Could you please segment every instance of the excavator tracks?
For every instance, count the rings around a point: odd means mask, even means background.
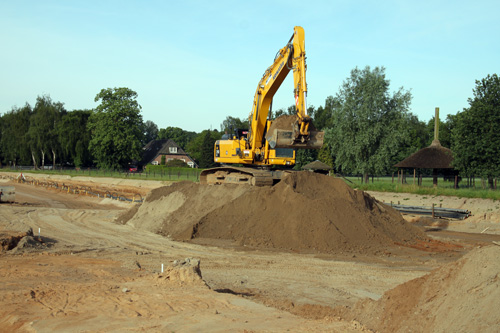
[[[223,184],[247,184],[253,186],[271,186],[280,180],[283,172],[275,172],[271,171],[240,167],[218,167],[216,168],[206,169],[201,172],[200,177],[200,184],[218,185]]]

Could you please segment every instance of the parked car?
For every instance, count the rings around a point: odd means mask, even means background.
[[[129,172],[133,173],[138,172],[138,167],[135,165],[130,165],[129,168]]]

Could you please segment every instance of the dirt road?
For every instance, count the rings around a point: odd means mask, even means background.
[[[0,253],[0,328],[9,331],[67,331],[71,330],[96,331],[282,331],[363,331],[364,327],[355,321],[344,321],[336,316],[335,306],[351,306],[363,298],[379,299],[385,292],[402,283],[424,275],[444,263],[456,260],[473,247],[474,243],[431,248],[429,252],[402,247],[378,256],[307,255],[297,253],[194,244],[175,241],[113,221],[133,204],[64,193],[59,190],[42,188],[16,183],[16,203],[0,205],[0,232],[23,231],[31,227],[36,237],[39,231],[44,243]],[[175,260],[194,258],[201,260],[201,273],[206,285],[189,281],[170,281],[161,273],[162,265],[167,269]]]

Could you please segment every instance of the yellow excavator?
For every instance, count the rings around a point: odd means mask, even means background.
[[[203,170],[200,176],[200,183],[205,184],[243,183],[258,186],[272,185],[280,180],[290,169],[295,163],[295,149],[320,149],[323,144],[324,132],[316,131],[307,112],[306,97],[307,93],[306,76],[306,64],[304,31],[303,27],[295,26],[293,35],[285,46],[276,54],[273,64],[267,69],[259,82],[255,93],[252,110],[249,116],[249,129],[237,129],[232,133],[223,135],[221,140],[216,141],[214,149],[214,162],[219,163],[220,167]],[[282,116],[274,120],[268,119],[273,97],[290,71],[293,70],[296,114],[287,116]]]

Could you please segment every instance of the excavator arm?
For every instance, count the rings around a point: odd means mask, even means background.
[[[306,98],[307,94],[306,75],[306,62],[305,51],[304,30],[300,27],[295,27],[293,42],[293,66],[294,70],[293,74],[294,78],[294,91],[297,114],[299,119],[303,120],[309,118],[307,114],[307,107]]]
[[[310,133],[309,126],[311,119],[307,114],[307,107],[306,98],[307,94],[306,73],[306,62],[304,32],[303,27],[295,26],[293,34],[289,41],[277,54],[272,65],[267,69],[259,82],[255,93],[252,111],[249,118],[249,122],[251,125],[249,140],[250,147],[254,149],[262,148],[265,143],[263,139],[265,135],[272,148],[321,148],[323,141],[323,132],[318,132]],[[293,122],[289,124],[284,128],[266,127],[269,110],[273,97],[290,71],[293,70],[294,84],[294,93],[296,109],[296,117]]]

